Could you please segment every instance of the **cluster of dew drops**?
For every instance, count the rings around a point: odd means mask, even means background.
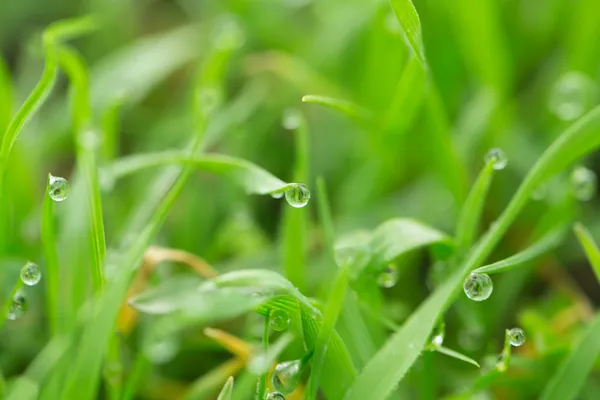
[[[68,181],[61,177],[49,175],[48,182],[48,195],[54,202],[62,202],[67,198],[70,189]],[[28,308],[27,297],[22,289],[18,289],[12,296],[11,302],[8,308],[6,316],[7,320],[16,320],[24,314]],[[20,275],[20,279],[24,285],[30,286],[34,286],[38,284],[43,276],[40,267],[34,263],[29,261],[21,268]]]

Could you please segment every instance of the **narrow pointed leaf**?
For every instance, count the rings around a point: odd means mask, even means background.
[[[435,348],[437,352],[468,363],[473,365],[477,367],[480,367],[479,363],[469,357],[458,352],[442,346]]]
[[[231,400],[233,391],[234,380],[232,376],[230,377],[229,377],[216,400]]]
[[[598,281],[600,284],[600,251],[597,246],[593,238],[587,228],[581,224],[577,223],[574,228],[577,237],[580,243],[584,249],[587,257],[596,275]]]
[[[391,0],[390,2],[395,15],[398,20],[413,51],[420,63],[424,66],[426,65],[424,47],[422,37],[421,23],[416,10],[411,0]]]
[[[368,123],[371,119],[371,113],[366,109],[351,102],[341,99],[318,95],[306,95],[302,97],[302,102],[317,104],[333,109],[360,123]]]
[[[59,332],[61,321],[59,317],[60,313],[59,295],[60,293],[60,274],[55,228],[54,202],[49,195],[50,175],[49,175],[43,203],[42,225],[41,228],[42,242],[46,264],[46,273],[45,277],[46,291],[46,305],[52,334],[55,335]]]

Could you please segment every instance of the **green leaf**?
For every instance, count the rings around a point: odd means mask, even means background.
[[[539,184],[571,164],[600,145],[600,107],[597,107],[576,122],[560,135],[533,166],[507,207],[497,221],[483,237],[469,254],[463,265],[429,296],[408,319],[399,331],[392,336],[367,365],[346,393],[345,400],[361,400],[367,398],[385,399],[396,386],[418,357],[437,321],[441,315],[452,302],[459,291],[465,276],[486,259],[520,212],[530,199],[532,193]]]
[[[480,221],[484,203],[492,180],[494,175],[493,161],[489,161],[483,168],[473,186],[461,210],[457,224],[456,237],[457,248],[461,251],[466,251],[473,243],[477,234],[478,228]]]
[[[579,341],[573,348],[570,353],[561,364],[547,384],[540,398],[543,400],[568,400],[576,398],[593,368],[595,361],[600,354],[600,314],[597,314],[594,320],[582,335]]]
[[[366,109],[351,102],[341,99],[318,95],[306,95],[302,97],[302,102],[321,105],[338,111],[357,122],[368,125],[372,119],[371,113]]]
[[[596,275],[598,282],[600,282],[600,251],[597,246],[593,238],[587,228],[579,223],[575,223],[574,230],[576,235],[585,252],[590,263]]]
[[[307,400],[316,399],[318,389],[325,358],[330,339],[343,305],[346,294],[348,275],[348,265],[340,266],[333,282],[329,297],[324,314],[324,321],[319,332],[315,344],[310,377],[306,396]]]
[[[396,218],[387,221],[380,225],[372,232],[369,244],[372,256],[372,263],[380,266],[391,262],[403,254],[419,248],[439,243],[445,246],[452,246],[451,240],[448,236],[441,232],[412,219],[406,219]]]
[[[411,0],[390,0],[390,3],[395,15],[398,20],[409,43],[415,55],[424,68],[426,63],[424,48],[422,37],[421,23],[416,10]]]
[[[11,118],[13,107],[13,93],[9,70],[3,58],[0,55],[0,132],[4,132]]]
[[[477,367],[480,367],[479,363],[469,357],[458,352],[442,346],[438,347],[437,346],[434,350],[440,353],[457,359],[468,363],[473,365]]]
[[[230,376],[227,380],[220,393],[217,398],[217,400],[231,400],[232,397],[234,380],[232,376]]]
[[[49,321],[53,336],[63,331],[61,327],[59,296],[61,288],[60,285],[60,272],[55,231],[54,201],[49,196],[51,174],[49,174],[47,187],[44,193],[43,210],[41,228],[42,242],[46,264],[45,285],[46,283],[46,303]]]
[[[284,192],[293,185],[282,181],[263,169],[245,160],[224,155],[213,154],[201,155],[193,157],[186,152],[178,151],[167,151],[156,153],[149,153],[125,157],[118,160],[103,170],[106,179],[115,180],[142,170],[148,168],[173,164],[186,164],[225,176],[244,188],[248,194],[276,194]]]
[[[562,241],[565,235],[566,230],[564,225],[549,232],[528,248],[518,253],[503,260],[477,268],[474,272],[491,274],[492,273],[504,272],[510,270],[534,259],[550,251],[558,246]]]

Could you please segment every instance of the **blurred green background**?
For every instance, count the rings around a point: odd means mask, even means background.
[[[98,129],[114,132],[113,140],[100,143],[100,166],[124,155],[184,147],[195,125],[191,99],[194,80],[210,57],[214,83],[221,89],[223,108],[209,128],[207,150],[248,159],[286,181],[294,181],[294,134],[282,125],[284,111],[296,107],[306,116],[309,133],[309,188],[320,174],[326,181],[338,238],[357,229],[371,229],[391,217],[411,217],[453,234],[458,213],[488,149],[499,146],[508,155],[508,167],[496,174],[484,212],[483,229],[496,220],[529,168],[558,134],[599,102],[600,67],[600,17],[597,0],[413,0],[422,24],[430,80],[411,70],[411,54],[388,2],[376,0],[121,0],[2,0],[0,7],[0,67],[7,70],[13,97],[0,96],[0,125],[2,129],[39,79],[44,63],[40,32],[52,21],[92,13],[100,16],[100,30],[73,43],[88,63],[94,119]],[[505,327],[520,326],[529,334],[527,344],[515,350],[512,370],[480,392],[477,398],[527,399],[536,397],[600,301],[599,285],[572,233],[559,250],[519,270],[499,275],[490,301],[474,304],[462,296],[446,315],[447,343],[477,360],[500,351]],[[285,202],[265,196],[248,197],[229,182],[205,173],[194,173],[172,210],[155,244],[185,250],[203,257],[219,271],[258,267],[283,271],[280,235]],[[11,195],[2,203],[3,224],[0,228],[0,300],[8,297],[21,266],[29,259],[44,266],[40,236],[40,217],[47,173],[76,179],[67,79],[61,75],[50,98],[23,132],[12,153],[7,182]],[[136,399],[179,399],[187,386],[231,356],[202,335],[201,329],[191,329],[173,339],[171,351],[157,355],[148,350]],[[543,196],[529,205],[492,257],[491,262],[522,250],[544,222],[575,217],[600,238],[600,210],[597,195],[585,202],[570,201],[569,172],[546,183]],[[27,289],[30,310],[18,321],[9,321],[0,332],[0,369],[6,378],[20,374],[48,340],[42,285]],[[425,353],[398,389],[403,398],[437,399],[466,390],[481,373],[471,366],[435,353]],[[107,245],[113,249],[128,241],[122,231],[143,203],[156,170],[148,170],[102,188]],[[382,290],[385,300],[384,315],[399,325],[430,291],[431,256],[423,251],[404,261],[397,286]],[[67,202],[57,204],[60,260],[79,271],[78,276],[60,276],[66,291],[79,286],[78,304],[91,295],[91,280],[77,227],[77,190]],[[323,256],[323,234],[317,223],[315,201],[306,210],[309,222],[307,275],[298,283],[304,294],[322,299],[332,277]],[[338,97],[362,106],[369,117],[367,122],[300,100],[306,93]],[[262,324],[252,315],[220,327],[250,341],[259,341]],[[143,318],[135,330],[123,340],[127,361],[143,350],[143,332],[152,328],[152,320]],[[191,272],[166,262],[152,274],[151,283]],[[600,399],[600,376],[596,368],[579,399]],[[584,166],[599,171],[600,159],[596,156],[583,161]]]

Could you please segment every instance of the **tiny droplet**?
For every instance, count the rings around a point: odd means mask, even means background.
[[[12,320],[16,320],[26,312],[28,308],[28,304],[25,295],[22,291],[18,291],[13,297],[12,301],[8,309],[7,316],[6,314],[7,319]]]
[[[68,195],[70,190],[68,181],[64,178],[60,177],[57,177],[50,175],[49,178],[48,194],[53,201],[59,202],[64,201]]]
[[[493,162],[493,169],[500,170],[504,169],[507,165],[508,159],[504,151],[499,148],[491,148],[486,154],[484,158],[485,163]]]
[[[385,267],[380,273],[377,278],[377,282],[380,287],[386,288],[390,288],[396,285],[399,277],[398,267],[394,264],[390,264]]]
[[[27,262],[22,268],[20,272],[20,276],[22,281],[27,285],[32,286],[36,285],[41,279],[41,271],[38,265],[31,262]]]
[[[290,323],[290,317],[286,311],[277,309],[270,313],[269,318],[269,324],[272,329],[276,331],[284,331],[289,327]]]
[[[278,392],[272,392],[267,395],[266,400],[285,400],[285,396],[282,393]]]
[[[294,183],[293,186],[285,191],[285,197],[287,201],[292,207],[299,208],[303,207],[307,205],[310,199],[311,194],[308,188],[305,184],[299,183]]]
[[[587,201],[591,200],[594,196],[596,192],[597,186],[597,178],[595,173],[591,170],[582,166],[579,166],[574,169],[571,175],[571,183],[573,192],[576,198],[581,201]]]
[[[493,290],[493,284],[492,280],[489,275],[480,273],[471,273],[465,280],[463,286],[464,291],[468,298],[475,301],[481,301],[485,300],[489,298]]]
[[[520,328],[513,328],[508,331],[509,340],[511,345],[517,347],[523,345],[526,339],[526,337],[524,331]]]
[[[597,89],[593,80],[585,74],[575,71],[569,71],[560,77],[551,88],[548,102],[548,106],[551,112],[559,119],[565,121],[571,121],[579,117],[593,106],[597,100]]]
[[[289,108],[284,111],[282,119],[282,125],[285,129],[289,130],[293,130],[297,129],[300,125],[301,121],[301,117],[299,111],[293,108]]]
[[[300,382],[301,376],[301,360],[296,360],[278,363],[271,377],[271,384],[276,391],[286,394],[293,392]]]
[[[444,340],[445,334],[445,324],[443,320],[441,320],[436,326],[433,332],[432,333],[430,341],[433,346],[437,348],[438,347],[442,346]]]

